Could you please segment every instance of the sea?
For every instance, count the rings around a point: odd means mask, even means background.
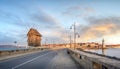
[[[108,55],[109,56],[120,58],[120,48],[107,48],[109,49],[104,49],[103,51],[104,55]],[[102,49],[88,49],[90,50],[85,50],[88,51],[97,53],[102,54]]]

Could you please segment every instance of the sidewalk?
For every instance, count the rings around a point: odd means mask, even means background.
[[[79,68],[78,67],[73,59],[67,54],[66,50],[59,50],[58,49],[57,54],[55,57],[54,59],[53,57],[53,61],[52,59],[51,64],[49,64],[48,68],[51,69],[81,69]]]

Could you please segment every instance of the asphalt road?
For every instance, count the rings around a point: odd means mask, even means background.
[[[66,65],[70,65],[69,63],[73,62],[71,63],[73,64],[71,64],[73,68],[73,69],[77,69],[77,67],[74,62],[70,57],[66,56],[65,57],[66,53],[65,55],[66,49],[62,49],[60,50],[48,50],[44,51],[31,54],[22,56],[9,59],[8,60],[0,61],[0,69],[55,69],[63,69],[65,67],[64,64]],[[56,63],[58,66],[60,66],[59,68],[58,67],[56,68],[55,68],[56,64],[55,66]],[[64,63],[64,59],[65,61],[67,58],[68,62],[66,60],[66,63]],[[67,66],[65,69],[68,67],[71,68],[70,66]],[[62,60],[62,62],[58,62],[60,61]],[[60,55],[59,52],[60,52],[61,52]],[[61,53],[62,53],[63,53],[62,56]],[[61,66],[62,64],[62,68],[61,67]]]

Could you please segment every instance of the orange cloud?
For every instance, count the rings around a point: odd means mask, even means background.
[[[107,24],[106,24],[94,26],[90,29],[92,30],[101,31],[109,31],[110,29],[115,27],[115,24],[111,23]]]
[[[110,19],[104,19],[106,20],[102,19],[104,20],[100,19],[99,21],[99,19],[94,21],[90,21],[90,22],[87,26],[79,27],[83,29],[80,30],[79,28],[79,32],[81,32],[81,34],[79,35],[81,35],[80,39],[77,39],[78,42],[82,41],[83,42],[90,41],[94,41],[100,39],[101,41],[104,37],[107,41],[107,43],[109,43],[113,40],[111,39],[114,39],[114,42],[118,43],[119,42],[120,43],[117,39],[119,36],[117,35],[120,35],[120,28],[119,30],[120,24],[119,23],[120,21],[117,19],[112,19],[114,18]]]

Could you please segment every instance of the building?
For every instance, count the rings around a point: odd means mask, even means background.
[[[28,46],[32,46],[36,47],[37,46],[41,46],[41,39],[42,35],[35,29],[31,28],[27,34],[28,40],[27,39],[28,45]]]

